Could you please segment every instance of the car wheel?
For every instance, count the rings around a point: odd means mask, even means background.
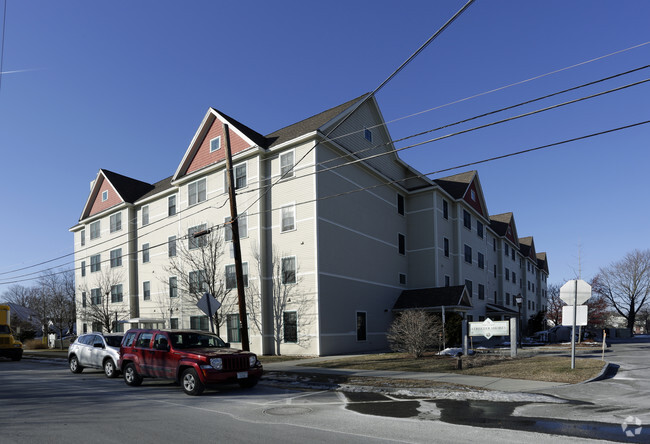
[[[124,372],[124,379],[126,384],[130,386],[138,386],[142,384],[143,378],[138,374],[134,364],[130,363],[125,366]]]
[[[104,361],[104,362],[103,366],[105,374],[108,378],[113,378],[117,377],[117,370],[115,364],[112,359],[108,358]]]
[[[80,373],[83,371],[83,367],[80,364],[77,357],[73,355],[69,360],[69,364],[70,370],[74,373]]]
[[[182,374],[181,379],[182,386],[185,393],[189,395],[196,396],[201,394],[204,390],[205,386],[200,380],[196,372],[193,368],[190,368],[185,370]]]
[[[258,384],[258,378],[246,378],[248,379],[239,380],[238,383],[242,388],[251,388]]]

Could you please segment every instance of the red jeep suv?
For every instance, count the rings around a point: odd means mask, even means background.
[[[145,377],[173,379],[179,382],[188,395],[201,395],[206,385],[236,382],[242,387],[250,388],[256,385],[263,372],[262,366],[255,354],[230,348],[230,344],[225,342],[216,335],[204,331],[180,330],[137,329],[127,331],[121,344],[119,365],[127,385],[139,386]]]

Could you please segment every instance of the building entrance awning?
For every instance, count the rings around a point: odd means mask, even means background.
[[[409,290],[405,290],[401,293],[392,310],[392,311],[397,312],[411,309],[415,309],[433,312],[441,312],[444,306],[445,312],[465,312],[473,309],[466,287],[462,285],[460,286],[438,287]]]
[[[493,315],[514,316],[518,316],[518,311],[509,308],[501,305],[488,303],[486,305],[486,315]]]

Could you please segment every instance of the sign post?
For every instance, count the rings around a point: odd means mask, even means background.
[[[208,316],[210,322],[211,332],[215,334],[213,320],[214,315],[220,307],[221,303],[214,298],[215,297],[206,291],[201,299],[197,302],[196,306],[203,312]]]
[[[572,322],[571,353],[571,369],[575,369],[575,337],[577,320],[578,306],[588,300],[591,296],[591,286],[586,282],[579,279],[566,282],[560,289],[560,298],[568,305],[573,305]]]

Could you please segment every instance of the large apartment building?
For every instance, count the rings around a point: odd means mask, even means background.
[[[386,348],[386,332],[397,311],[414,307],[432,311],[448,310],[463,313],[471,320],[500,319],[518,315],[517,294],[523,298],[521,312],[524,320],[545,307],[548,267],[545,253],[537,253],[532,237],[519,238],[512,212],[490,216],[476,170],[432,181],[398,158],[375,98],[365,95],[264,136],[216,109],[209,109],[172,176],[152,184],[101,169],[96,176],[78,223],[70,229],[74,236],[79,331],[102,329],[102,324],[120,330],[136,320],[177,328],[209,329],[207,318],[196,306],[196,298],[208,290],[221,302],[219,334],[236,346],[240,339],[224,152],[227,137],[232,148],[251,348],[256,353],[273,354],[280,344],[282,354],[324,355]]]

